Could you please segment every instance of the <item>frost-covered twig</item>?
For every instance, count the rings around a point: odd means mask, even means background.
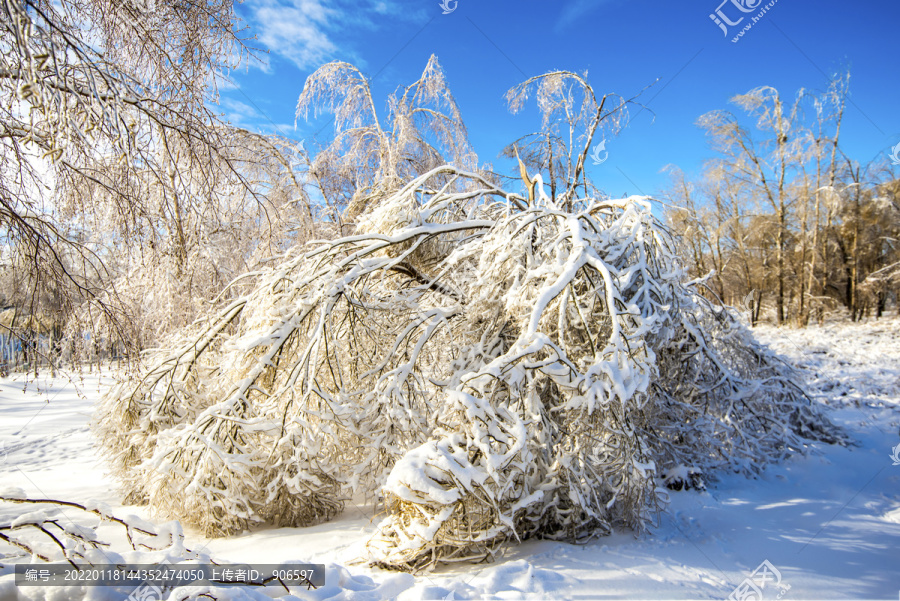
[[[221,565],[205,554],[193,551],[183,545],[184,537],[177,522],[157,526],[133,516],[123,519],[114,516],[104,504],[83,504],[53,499],[27,498],[22,490],[13,489],[0,494],[0,505],[5,503],[37,506],[39,509],[15,516],[5,523],[0,521],[0,548],[5,544],[44,562],[64,561],[78,569],[100,565],[157,563],[161,558],[169,562],[191,561],[203,564]],[[291,593],[286,583],[275,574],[264,578],[219,580],[211,578],[202,595],[214,598],[225,590],[216,588],[220,585],[260,588],[277,582],[286,593]],[[122,550],[98,538],[98,528],[104,522],[117,524],[123,527],[132,552],[127,561],[122,556]],[[186,598],[195,598],[196,586],[171,591],[175,597],[184,590],[192,591]],[[41,547],[48,540],[53,543],[50,549],[59,548],[53,553]],[[85,525],[83,517],[99,518],[96,523]],[[306,578],[304,586],[308,589],[317,588]],[[38,532],[41,536],[37,538],[27,536],[27,532]],[[71,514],[65,510],[75,510]]]
[[[20,490],[12,494],[0,494],[0,503],[33,505],[39,508],[17,516],[6,523],[0,523],[0,540],[46,562],[63,560],[73,565],[91,565],[97,562],[110,563],[109,556],[102,552],[102,548],[109,548],[110,544],[97,539],[97,527],[103,522],[118,524],[124,528],[128,544],[134,552],[140,549],[148,551],[173,550],[185,556],[198,556],[182,546],[183,537],[178,529],[165,528],[161,531],[152,525],[136,518],[122,519],[112,515],[108,508],[101,504],[90,506],[56,499],[28,498]],[[36,530],[60,549],[56,554],[40,550],[41,539],[36,540],[22,533]],[[66,509],[77,511],[77,519],[89,515],[99,519],[95,524],[88,526],[81,525],[65,512]],[[100,554],[89,554],[88,550],[99,550]],[[142,535],[141,539],[136,538],[136,534]]]

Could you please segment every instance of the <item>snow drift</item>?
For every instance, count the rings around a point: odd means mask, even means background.
[[[685,278],[672,237],[653,216],[647,199],[581,200],[567,212],[541,192],[531,204],[478,176],[447,166],[422,174],[362,215],[355,235],[317,244],[261,275],[255,290],[181,336],[171,347],[149,354],[146,371],[114,387],[103,399],[96,425],[105,453],[131,502],[147,502],[160,514],[185,520],[212,535],[235,532],[259,522],[303,526],[334,517],[353,494],[382,500],[387,513],[369,547],[374,564],[413,571],[442,562],[489,558],[505,542],[534,536],[581,542],[619,526],[642,529],[666,500],[654,478],[680,466],[708,474],[725,467],[749,473],[804,447],[806,439],[837,441],[841,435],[811,404],[792,369],[755,341],[731,312],[708,303]]]

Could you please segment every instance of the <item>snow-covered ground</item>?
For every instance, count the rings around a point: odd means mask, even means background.
[[[231,538],[208,540],[187,532],[187,546],[223,561],[259,564],[298,561],[327,564],[326,585],[315,590],[291,589],[294,598],[314,600],[451,599],[637,599],[728,598],[767,599],[898,599],[900,595],[900,468],[890,457],[900,442],[900,319],[894,317],[859,325],[833,323],[800,331],[760,326],[757,337],[805,369],[815,401],[833,407],[832,418],[846,428],[856,445],[848,447],[815,444],[810,454],[767,469],[757,480],[726,474],[705,491],[672,492],[670,507],[650,534],[637,537],[627,531],[580,546],[533,540],[511,548],[494,564],[447,566],[425,575],[414,576],[371,569],[358,560],[378,518],[370,507],[349,505],[340,520],[305,529],[263,528]],[[0,380],[0,489],[20,488],[29,496],[85,502],[94,498],[108,503],[115,515],[151,518],[143,508],[124,507],[93,448],[88,426],[94,400],[111,377],[92,375],[73,383],[62,379],[27,384],[14,377]],[[0,599],[125,599],[130,591],[111,588],[15,588],[7,559],[17,554],[0,545]],[[0,503],[0,525],[29,509]],[[188,591],[177,591],[172,598],[183,599]],[[284,594],[284,589],[272,589],[269,596]],[[228,595],[220,590],[214,596],[224,600]]]

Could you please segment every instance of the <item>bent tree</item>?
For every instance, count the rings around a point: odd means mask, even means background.
[[[295,249],[259,276],[258,285],[147,357],[147,369],[118,384],[104,397],[96,425],[105,453],[131,501],[148,503],[158,512],[187,521],[211,535],[228,534],[261,522],[301,527],[334,517],[353,496],[366,496],[382,506],[387,515],[368,545],[371,562],[394,569],[419,570],[440,562],[487,558],[508,541],[535,537],[582,541],[619,527],[644,528],[666,501],[654,478],[671,469],[756,471],[767,463],[804,449],[808,439],[839,441],[840,435],[805,396],[790,368],[755,342],[734,314],[703,299],[685,275],[673,241],[643,197],[615,200],[576,196],[577,181],[554,201],[536,173],[532,199],[500,188],[489,176],[454,165],[439,165],[376,194],[380,180],[365,184],[367,203],[347,235]],[[380,157],[402,157],[386,135],[384,145],[370,147]],[[373,163],[373,173],[397,174],[396,168]]]

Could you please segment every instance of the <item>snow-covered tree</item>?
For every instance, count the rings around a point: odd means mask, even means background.
[[[311,178],[331,211],[331,218],[340,223],[348,222],[348,227],[374,203],[400,188],[412,178],[446,163],[467,171],[477,171],[477,158],[470,144],[460,111],[449,89],[437,58],[432,54],[419,80],[389,97],[387,118],[380,119],[368,81],[356,67],[345,62],[335,61],[322,66],[307,79],[298,102],[297,115],[306,118],[324,111],[332,113],[334,118],[334,136],[315,156],[310,165]]]
[[[588,81],[586,72],[582,75],[563,70],[553,71],[531,78],[509,90],[506,96],[511,111],[516,114],[523,109],[530,96],[534,96],[541,115],[541,130],[522,136],[503,150],[503,155],[520,159],[527,169],[546,174],[550,197],[555,203],[558,192],[564,200],[564,206],[578,198],[598,196],[599,191],[588,176],[585,167],[592,144],[598,134],[604,136],[596,148],[599,152],[608,136],[616,136],[627,122],[629,105],[638,105],[637,97],[626,99],[614,93],[608,93],[598,98]]]
[[[192,321],[234,276],[255,268],[258,257],[280,254],[286,246],[307,240],[312,227],[308,204],[297,178],[300,164],[289,144],[233,128],[215,111],[219,84],[247,53],[231,0],[143,1],[73,0],[3,0],[0,5],[0,243],[3,247],[2,270],[29,290],[26,304],[14,300],[23,313],[54,319],[54,328],[68,328],[73,343],[106,339],[131,352],[156,342],[159,334]],[[29,336],[14,325],[3,334]]]
[[[570,213],[542,194],[531,207],[479,177],[447,166],[414,179],[361,219],[354,235],[323,243],[266,271],[255,290],[183,336],[179,344],[154,355],[146,372],[114,388],[102,404],[97,429],[131,500],[146,500],[158,511],[198,525],[208,534],[226,534],[262,521],[302,526],[333,517],[352,494],[381,498],[389,514],[371,545],[376,563],[414,570],[439,560],[484,557],[508,539],[538,536],[580,541],[622,524],[641,529],[658,506],[657,470],[686,465],[703,471],[729,466],[749,473],[804,446],[804,438],[836,439],[832,428],[805,397],[790,369],[756,343],[730,312],[708,305],[685,279],[669,238],[643,199],[577,202]]]
[[[387,514],[368,546],[373,564],[414,571],[437,563],[491,557],[506,541],[539,537],[580,542],[622,526],[641,530],[666,501],[656,477],[732,469],[750,474],[789,453],[803,451],[809,439],[836,441],[840,435],[804,395],[795,372],[751,338],[734,313],[706,302],[684,271],[671,234],[655,219],[648,198],[600,199],[577,195],[590,187],[582,162],[605,112],[602,103],[587,102],[591,126],[565,191],[550,198],[540,173],[524,174],[529,197],[504,190],[483,174],[454,165],[434,165],[421,135],[387,135],[377,126],[374,112],[339,136],[313,170],[332,164],[353,188],[346,213],[354,228],[346,235],[296,248],[255,276],[256,286],[147,356],[146,369],[117,384],[102,400],[95,426],[106,454],[130,501],[149,503],[156,512],[187,521],[210,535],[228,534],[261,522],[301,527],[336,516],[347,499],[363,496],[382,504]],[[351,68],[341,92],[372,102],[360,73]],[[402,171],[399,151],[412,145],[424,171]],[[342,143],[371,160],[337,164]],[[339,63],[315,74],[304,90],[306,96],[331,69],[349,69]],[[352,176],[340,170],[362,168]]]

